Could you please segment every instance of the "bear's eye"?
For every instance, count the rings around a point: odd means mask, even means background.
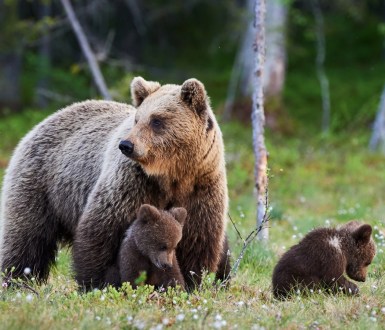
[[[372,262],[367,262],[366,264],[365,262],[365,267],[369,266],[371,263]]]
[[[163,127],[163,123],[161,119],[157,118],[153,118],[150,122],[150,125],[153,129],[158,130],[162,128]]]
[[[134,123],[135,124],[139,123],[138,122],[138,119],[135,118]]]
[[[167,245],[163,245],[158,249],[161,251],[166,251],[167,249]]]

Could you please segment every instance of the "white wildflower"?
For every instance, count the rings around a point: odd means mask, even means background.
[[[134,323],[134,327],[140,330],[144,329],[146,327],[146,323],[144,321],[140,320],[135,320]]]
[[[31,294],[28,294],[25,299],[26,299],[27,302],[31,302],[34,298],[35,297]]]
[[[158,324],[155,326],[150,328],[150,330],[162,330],[163,328],[163,324]]]

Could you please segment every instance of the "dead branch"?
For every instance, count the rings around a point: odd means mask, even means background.
[[[244,240],[238,229],[235,224],[230,215],[230,213],[228,213],[228,216],[233,225],[233,226],[235,229],[240,239],[244,242]]]
[[[238,257],[235,261],[233,266],[225,280],[221,284],[222,287],[225,287],[232,277],[236,275],[239,268],[241,262],[248,247],[251,243],[258,235],[263,229],[265,229],[270,219],[269,208],[268,194],[268,190],[266,187],[265,194],[265,198],[264,202],[266,206],[264,214],[260,224],[257,225],[248,235],[245,240],[243,239],[238,229],[233,221],[230,216],[229,216],[232,223],[236,231],[243,242],[243,245],[240,253]]]
[[[8,287],[9,283],[10,285],[15,286],[22,289],[26,289],[30,291],[36,295],[38,297],[39,297],[39,293],[32,287],[27,283],[28,279],[27,276],[24,275],[25,278],[23,279],[16,279],[12,278],[12,271],[10,274],[3,277],[4,284],[5,282]]]
[[[86,58],[88,63],[95,83],[97,87],[103,98],[107,100],[111,100],[112,98],[108,90],[98,64],[89,44],[84,32],[75,14],[71,4],[69,0],[61,0],[62,5],[70,22],[74,32],[78,40],[82,50]]]

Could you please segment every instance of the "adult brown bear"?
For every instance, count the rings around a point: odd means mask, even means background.
[[[94,100],[74,104],[57,112],[35,127],[18,145],[6,172],[2,194],[1,239],[1,271],[9,270],[14,267],[13,276],[20,276],[26,266],[32,270],[30,275],[41,281],[48,277],[50,265],[54,262],[58,244],[62,240],[72,243],[75,275],[78,282],[88,288],[102,286],[105,282],[105,274],[115,262],[124,233],[134,219],[139,208],[143,203],[151,204],[158,208],[185,207],[188,214],[183,230],[183,237],[176,254],[188,287],[199,281],[202,269],[216,272],[220,263],[227,265],[224,248],[227,206],[228,200],[222,135],[210,106],[203,84],[195,79],[189,79],[181,85],[162,85],[137,77],[132,81],[131,90],[135,107],[122,103]]]

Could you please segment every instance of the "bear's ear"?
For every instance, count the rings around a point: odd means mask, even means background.
[[[151,205],[147,204],[143,204],[140,208],[137,216],[139,220],[146,223],[151,221],[155,221],[159,218],[160,214],[157,208]]]
[[[361,226],[361,224],[360,222],[356,220],[351,220],[353,221],[349,221],[349,222],[339,226],[338,229],[345,230],[352,232],[357,229],[357,228]]]
[[[207,95],[204,86],[201,82],[196,79],[189,79],[184,82],[181,87],[181,99],[200,116],[204,114],[207,109]]]
[[[173,208],[169,210],[169,211],[181,225],[182,227],[184,224],[187,216],[187,212],[185,208],[179,207],[177,208]]]
[[[138,107],[144,100],[147,97],[152,93],[158,90],[161,86],[158,82],[148,81],[145,80],[141,77],[136,77],[132,80],[131,85],[131,94],[134,106]]]
[[[365,244],[369,243],[372,232],[372,228],[370,225],[366,224],[362,225],[353,232],[353,234],[352,234],[357,243]]]

